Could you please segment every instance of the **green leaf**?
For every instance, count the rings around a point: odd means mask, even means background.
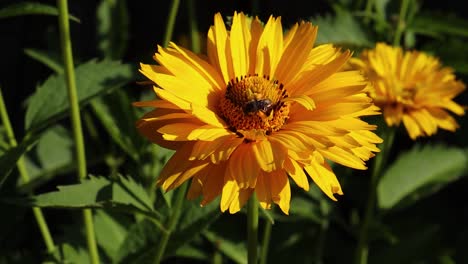
[[[99,245],[103,250],[109,258],[115,262],[119,253],[120,246],[124,241],[128,233],[127,226],[125,226],[114,217],[110,214],[102,210],[96,210],[94,215],[94,219],[95,229],[97,241]]]
[[[203,231],[219,217],[221,213],[219,207],[219,200],[217,199],[206,205],[202,208],[199,204],[200,201],[193,201],[185,202],[182,211],[177,228],[173,234],[171,234],[171,239],[169,243],[166,251],[166,255],[176,254],[175,253],[176,250],[188,242]]]
[[[118,144],[121,148],[124,151],[135,161],[139,161],[139,151],[143,145],[143,138],[138,133],[135,126],[136,116],[128,96],[124,92],[117,90],[117,91],[109,95],[92,100],[91,105],[96,115],[114,142]]]
[[[200,261],[209,262],[210,258],[209,254],[202,248],[198,248],[187,244],[182,246],[178,249],[177,250],[175,254],[176,256],[186,258],[199,260]]]
[[[64,243],[60,245],[60,250],[61,254],[63,257],[63,263],[89,263],[89,259],[88,250],[84,247],[70,244],[66,243]]]
[[[29,99],[29,104],[26,112],[25,125],[26,129],[35,131],[43,129],[53,122],[66,115],[69,106],[68,95],[65,83],[65,78],[63,74],[50,76],[37,90]],[[109,90],[123,85],[131,80],[135,74],[132,66],[114,61],[103,61],[99,62],[92,60],[77,67],[75,72],[76,78],[78,98],[81,106],[91,99]]]
[[[147,219],[143,219],[143,220],[136,223],[129,227],[127,235],[124,240],[119,249],[116,258],[116,263],[149,263],[150,260],[155,251],[154,248],[156,243],[161,236],[161,232],[152,222]]]
[[[407,28],[417,33],[434,37],[441,37],[444,35],[452,35],[462,37],[468,37],[468,20],[463,19],[454,15],[447,15],[446,13],[442,13],[426,12],[415,16],[412,22]]]
[[[28,150],[30,146],[37,142],[35,138],[29,137],[31,138],[24,139],[20,144],[15,147],[11,148],[4,152],[0,158],[0,189],[4,182],[10,174],[13,169],[16,165],[17,162],[22,156]]]
[[[336,14],[332,16],[332,15],[319,16],[309,19],[312,23],[319,26],[316,43],[319,44],[332,43],[344,46],[359,47],[371,47],[372,44],[365,32],[362,29],[358,22],[349,11],[340,8],[336,8]]]
[[[97,19],[98,25],[97,32],[98,46],[100,51],[106,59],[117,59],[122,58],[126,49],[128,40],[128,11],[126,7],[126,0],[101,0],[97,10]]]
[[[50,54],[46,51],[35,49],[26,48],[24,51],[25,54],[39,62],[47,66],[58,74],[62,74],[63,72],[63,68],[62,64],[59,59],[59,57],[55,54]]]
[[[310,221],[319,224],[322,222],[322,218],[318,204],[311,200],[300,197],[294,197],[291,201],[290,212],[290,216],[309,220]]]
[[[178,250],[189,243],[198,235],[217,219],[220,214],[219,205],[219,201],[215,201],[203,207],[199,207],[199,201],[185,201],[181,211],[182,212],[176,229],[171,233],[170,238],[165,251],[165,257],[174,256],[178,256]],[[129,231],[129,236],[121,247],[118,259],[120,263],[128,263],[131,259],[133,263],[148,263],[149,260],[153,260],[155,252],[154,248],[160,236],[161,232],[151,226],[155,224],[143,222],[134,226],[135,230]]]
[[[427,145],[425,146],[415,146],[409,151],[400,155],[396,161],[390,166],[382,177],[377,188],[379,207],[385,209],[391,209],[404,201],[406,206],[407,205],[426,196],[435,192],[447,184],[459,178],[462,174],[466,172],[467,161],[467,157],[463,150],[458,148],[439,145],[432,146]]]
[[[58,191],[50,192],[31,197],[32,198],[16,201],[21,205],[55,208],[65,208],[69,209],[88,208],[102,208],[125,212],[140,213],[152,217],[156,220],[158,217],[157,213],[153,210],[151,200],[143,187],[137,183],[130,177],[119,176],[112,180],[101,176],[91,176],[78,184],[62,186],[58,186]]]
[[[246,243],[237,243],[227,240],[213,232],[205,231],[204,234],[206,238],[216,246],[218,250],[219,250],[224,254],[231,259],[236,263],[243,264],[247,264],[247,256]]]
[[[73,153],[73,140],[71,136],[67,130],[61,126],[55,126],[48,130],[43,134],[41,136],[36,147],[37,156],[41,166],[45,170],[53,170],[57,168],[62,167],[69,164],[74,162]]]
[[[23,2],[21,3],[13,4],[6,7],[0,9],[0,18],[5,18],[18,16],[29,15],[49,15],[58,16],[58,10],[56,7],[40,3],[34,2]],[[80,23],[79,19],[72,15],[70,15],[70,20]]]

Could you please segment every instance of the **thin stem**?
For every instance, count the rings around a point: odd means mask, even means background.
[[[406,20],[409,3],[409,0],[402,0],[402,4],[401,2],[399,17],[397,27],[394,38],[393,43],[394,46],[399,46],[401,41],[401,37],[403,33],[406,26]]]
[[[369,193],[366,206],[363,220],[361,226],[357,248],[355,258],[355,264],[366,264],[368,256],[368,237],[369,225],[371,224],[375,207],[376,199],[376,193],[377,185],[381,175],[383,167],[386,162],[393,143],[394,138],[395,134],[395,128],[388,128],[382,132],[382,137],[384,141],[381,148],[380,147],[381,152],[377,154],[374,160],[373,168],[371,173],[371,177],[369,185]]]
[[[76,151],[77,171],[77,176],[79,181],[85,178],[87,173],[84,144],[77,92],[75,77],[69,26],[69,17],[67,0],[57,0],[57,4],[59,9],[59,22],[62,56],[65,68],[65,75],[69,98],[72,125]],[[93,223],[92,213],[91,209],[83,209],[83,217],[85,226],[88,249],[89,250],[90,262],[94,264],[100,262],[98,252]]]
[[[49,254],[53,253],[55,249],[55,245],[48,226],[42,211],[40,207],[33,207],[32,210],[37,223],[41,234]],[[2,91],[0,86],[0,113],[2,122],[5,128],[10,147],[16,147],[17,143],[7,110],[4,101]],[[23,157],[20,157],[17,163],[18,170],[23,183],[29,182],[30,178],[25,165]]]
[[[259,261],[257,260],[258,228],[258,202],[255,193],[253,193],[248,202],[247,209],[247,226],[248,248],[248,264],[255,264]]]
[[[269,245],[270,241],[272,226],[272,222],[267,219],[265,222],[263,234],[263,238],[261,247],[260,264],[264,264],[268,263],[267,261]]]
[[[364,22],[366,24],[368,24],[370,20],[371,19],[369,19],[372,14],[371,15],[372,11],[373,3],[374,0],[367,0],[364,12],[365,13]]]
[[[154,262],[155,264],[159,264],[161,261],[171,234],[175,228],[181,213],[181,209],[188,186],[188,183],[185,183],[177,189],[175,194],[176,198],[174,205],[171,211],[171,215],[168,221],[166,228],[167,232],[162,233],[161,238],[157,247],[157,250]]]
[[[201,49],[201,47],[198,28],[195,6],[193,0],[188,0],[187,2],[188,12],[189,22],[191,41],[191,47],[192,51],[196,53],[200,53]]]
[[[169,43],[172,38],[173,33],[174,29],[175,21],[177,15],[180,2],[180,0],[172,0],[172,4],[170,10],[169,16],[167,21],[166,30],[163,41],[162,45],[164,46],[162,47],[167,47]]]

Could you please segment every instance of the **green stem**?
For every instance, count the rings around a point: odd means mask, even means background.
[[[365,13],[364,22],[365,24],[369,24],[371,15],[372,15],[372,11],[373,3],[374,0],[367,0],[364,12]]]
[[[41,234],[49,254],[53,253],[55,249],[55,245],[48,226],[42,211],[40,207],[33,207],[32,210],[37,223]],[[0,86],[0,113],[2,122],[5,128],[10,147],[16,147],[17,143],[7,110],[4,101],[2,91]],[[17,163],[18,170],[23,183],[29,182],[30,178],[25,165],[23,157],[20,157]]]
[[[267,261],[269,245],[270,241],[272,226],[272,222],[267,219],[265,222],[264,228],[263,237],[261,248],[260,264],[264,264],[268,263]]]
[[[201,49],[198,26],[197,22],[196,11],[195,6],[193,0],[188,0],[187,2],[188,12],[189,22],[191,41],[191,47],[192,51],[196,53],[200,53]]]
[[[371,224],[374,213],[376,198],[377,185],[381,175],[383,167],[386,162],[393,143],[394,138],[396,129],[387,127],[382,133],[382,138],[384,141],[380,149],[381,151],[375,157],[370,179],[368,197],[363,220],[361,226],[358,242],[355,258],[355,264],[366,264],[368,255],[368,237],[369,225]]]
[[[69,98],[72,125],[76,151],[77,171],[77,176],[79,181],[86,178],[87,172],[85,154],[84,144],[80,114],[75,77],[72,49],[69,26],[69,17],[67,0],[57,0],[57,4],[59,9],[59,22],[62,56],[65,68],[65,75]],[[100,262],[98,252],[94,229],[92,214],[91,209],[83,209],[83,216],[90,259],[90,262],[94,264]]]
[[[258,202],[255,193],[253,193],[248,202],[247,209],[247,226],[248,248],[248,264],[255,264],[259,261],[257,260],[258,228]]]
[[[167,47],[169,43],[172,38],[173,33],[174,29],[175,21],[177,14],[180,2],[180,0],[172,0],[172,4],[170,10],[169,16],[167,21],[166,30],[163,41],[162,45],[163,47]]]
[[[399,46],[401,41],[401,37],[403,33],[406,26],[406,20],[409,3],[409,0],[402,0],[402,4],[401,2],[399,17],[397,27],[394,38],[393,43],[394,46]]]
[[[158,245],[154,262],[155,264],[159,264],[161,261],[171,234],[175,228],[181,213],[181,207],[182,207],[186,192],[188,187],[188,183],[184,183],[183,185],[179,187],[176,191],[175,198],[175,202],[173,207],[171,211],[171,215],[168,221],[166,229],[168,231],[161,234],[161,238]]]

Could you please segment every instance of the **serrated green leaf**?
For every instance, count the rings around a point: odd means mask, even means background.
[[[312,23],[319,26],[316,42],[318,44],[332,43],[344,46],[361,47],[370,47],[372,44],[365,32],[362,29],[360,25],[350,12],[346,10],[337,8],[335,15],[318,16],[310,19]]]
[[[98,25],[97,30],[98,46],[100,51],[105,58],[112,59],[118,59],[123,56],[127,46],[128,38],[128,11],[126,7],[126,0],[101,0],[97,10],[97,19]]]
[[[108,213],[102,210],[96,210],[94,216],[94,220],[96,237],[98,244],[103,250],[109,258],[114,261],[116,260],[119,253],[120,246],[124,241],[128,233],[127,226],[125,226],[114,217]]]
[[[185,202],[182,211],[179,222],[177,228],[171,235],[171,239],[169,243],[166,251],[166,255],[174,254],[177,249],[183,245],[188,242],[203,231],[220,216],[221,213],[219,207],[219,200],[216,200],[203,207],[199,206],[199,201],[191,201]]]
[[[210,231],[205,231],[204,236],[212,243],[224,254],[236,263],[243,264],[247,264],[247,252],[245,243],[235,243],[231,241],[225,239],[221,236],[219,236],[215,233]]]
[[[119,87],[130,81],[134,75],[134,71],[132,66],[114,61],[100,61],[92,60],[77,67],[75,72],[76,78],[78,98],[81,106],[93,98],[114,88]],[[43,129],[56,120],[66,115],[69,104],[64,75],[53,75],[46,80],[29,99],[29,104],[26,112],[25,125],[26,129],[34,131]]]
[[[142,186],[137,183],[130,177],[126,177],[119,175],[113,180],[100,176],[92,176],[78,184],[62,186],[58,186],[58,191],[49,192],[14,202],[23,205],[42,207],[75,209],[82,208],[102,208],[119,211],[135,213],[140,213],[152,217],[155,221],[159,218],[157,214],[153,209],[151,201],[148,195]]]
[[[73,162],[73,140],[71,136],[67,130],[61,126],[56,126],[44,132],[39,140],[36,149],[37,155],[40,162],[41,167],[46,170],[50,170],[67,165]]]
[[[62,64],[59,60],[59,57],[55,54],[50,54],[49,52],[41,50],[35,49],[27,48],[23,50],[25,54],[39,62],[40,62],[48,67],[58,74],[62,74],[63,72],[63,68]]]
[[[86,248],[79,246],[73,245],[66,243],[64,243],[60,245],[60,251],[63,258],[64,263],[87,263],[89,262],[89,258],[88,251]]]
[[[128,97],[124,92],[117,90],[116,92],[103,97],[92,100],[91,105],[96,115],[105,129],[111,137],[121,148],[124,151],[135,161],[139,161],[139,151],[142,147],[143,139],[138,133],[135,126],[136,117]]]
[[[124,240],[119,249],[116,258],[116,263],[145,263],[145,259],[148,262],[155,250],[150,250],[150,248],[154,246],[160,237],[161,235],[160,231],[156,227],[153,222],[146,219],[138,222],[129,227],[127,235]]]
[[[4,182],[10,174],[13,169],[16,165],[17,162],[28,149],[31,146],[37,142],[35,138],[28,138],[24,140],[19,144],[15,147],[11,148],[4,152],[0,158],[0,189]]]
[[[459,178],[466,171],[467,161],[467,157],[462,149],[439,145],[433,146],[427,145],[425,146],[415,146],[409,151],[400,155],[398,159],[390,166],[382,177],[377,187],[377,191],[379,207],[385,209],[391,209],[397,205],[405,199],[406,205],[432,193],[433,193],[445,185]]]
[[[0,18],[5,18],[18,16],[29,15],[51,15],[58,16],[58,10],[55,6],[51,6],[46,4],[34,2],[20,2],[22,3],[13,4],[6,7],[0,9]],[[81,21],[73,15],[70,15],[70,20],[74,21],[79,23]]]

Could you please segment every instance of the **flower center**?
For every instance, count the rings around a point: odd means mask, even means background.
[[[259,136],[270,135],[272,132],[277,131],[281,128],[288,118],[289,112],[289,103],[281,101],[289,96],[281,83],[276,80],[270,80],[269,76],[260,77],[256,75],[251,76],[245,76],[237,77],[229,82],[227,85],[225,96],[220,100],[219,110],[223,118],[233,131],[250,140],[254,140]]]

